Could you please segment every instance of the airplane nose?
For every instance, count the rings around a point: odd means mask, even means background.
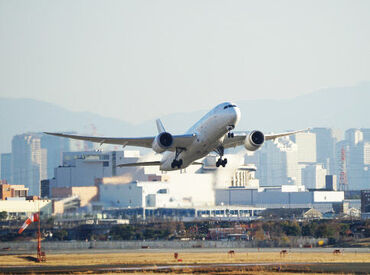
[[[239,124],[238,123],[240,119],[241,115],[240,109],[237,107],[233,107],[235,108],[230,108],[231,112],[231,120],[233,125]]]

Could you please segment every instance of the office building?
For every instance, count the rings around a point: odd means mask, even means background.
[[[368,161],[368,142],[364,142],[364,135],[362,131],[358,129],[348,129],[345,133],[347,145],[345,153],[346,153],[345,160],[347,172],[348,186],[348,190],[360,190],[368,187],[369,181],[369,172],[368,174],[369,165],[365,163]],[[343,156],[340,161],[343,161]]]
[[[327,169],[323,168],[322,164],[312,164],[305,166],[302,170],[302,185],[303,185],[308,189],[325,189],[326,185],[325,178],[327,174]]]
[[[46,149],[41,148],[41,134],[29,134],[15,135],[12,140],[12,178],[11,183],[17,185],[25,185],[29,190],[29,194],[39,196],[40,194],[40,181],[47,178],[47,154]]]
[[[267,142],[259,152],[259,162],[257,166],[258,167],[256,175],[260,181],[260,185],[265,186],[279,186],[288,184],[299,185],[301,184],[301,173],[298,164],[298,148],[296,144],[288,138],[280,138],[273,141]]]
[[[57,166],[61,165],[62,161],[63,152],[67,152],[70,151],[70,139],[66,138],[63,138],[49,135],[42,134],[40,137],[41,144],[41,148],[46,149],[47,159],[47,178],[52,178],[54,175],[54,168],[59,167]]]
[[[5,154],[1,154],[1,172],[0,179],[5,180],[9,183],[11,183],[11,178],[12,172],[11,168],[12,164],[11,153],[3,153]]]
[[[326,190],[335,191],[337,190],[337,179],[336,175],[326,175],[325,178],[325,186]]]
[[[298,148],[298,162],[307,163],[314,163],[317,161],[316,152],[316,134],[314,133],[310,133],[306,132],[304,133],[299,133],[295,135],[293,135],[289,138],[294,141]]]
[[[334,136],[333,130],[329,128],[314,128],[310,131],[316,134],[316,158],[317,162],[322,164],[324,168],[328,170],[328,173],[334,173],[336,165],[335,164],[335,147],[337,140]]]

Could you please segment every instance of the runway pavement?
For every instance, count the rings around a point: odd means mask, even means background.
[[[290,264],[280,263],[222,263],[220,264],[201,264],[181,265],[177,264],[171,265],[142,265],[138,266],[132,265],[115,265],[77,266],[28,266],[6,267],[0,267],[0,273],[5,274],[62,274],[85,273],[89,273],[93,272],[94,274],[103,273],[115,273],[130,272],[134,273],[141,272],[153,272],[168,273],[173,272],[178,273],[187,272],[200,272],[204,273],[211,272],[251,271],[255,271],[257,266],[259,271],[294,272],[307,272],[330,273],[337,273],[368,274],[370,267],[370,263],[288,263]]]

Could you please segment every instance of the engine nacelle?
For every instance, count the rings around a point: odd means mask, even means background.
[[[170,147],[172,146],[173,142],[173,138],[171,134],[167,132],[163,132],[158,135],[157,135],[152,144],[152,149],[157,153],[161,153],[165,151]]]
[[[264,134],[260,131],[254,130],[256,131],[253,131],[246,137],[244,145],[247,150],[251,151],[255,151],[261,147],[265,140]]]

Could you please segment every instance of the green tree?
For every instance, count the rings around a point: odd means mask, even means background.
[[[334,226],[330,224],[324,223],[323,223],[319,225],[318,226],[315,231],[315,234],[314,232],[315,237],[323,237],[330,238],[334,237],[336,232]]]
[[[0,220],[6,220],[8,216],[7,212],[6,211],[2,211],[1,213],[0,211]]]
[[[341,223],[340,226],[340,230],[339,232],[341,236],[345,236],[348,235],[349,231],[350,232],[349,228],[350,230],[350,226],[349,224]]]
[[[297,222],[291,222],[287,221],[282,223],[282,227],[284,232],[287,236],[300,236],[301,234],[301,229]]]
[[[53,239],[60,240],[65,240],[68,235],[68,232],[67,231],[63,229],[64,230],[60,230],[53,233]]]
[[[136,233],[136,229],[134,226],[128,225],[115,225],[117,226],[113,226],[110,231],[110,234],[113,240],[131,240],[135,239]]]

